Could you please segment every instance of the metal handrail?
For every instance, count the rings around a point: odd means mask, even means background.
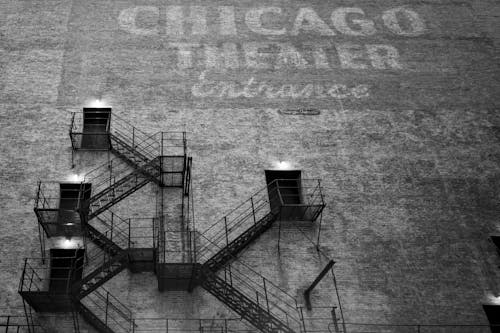
[[[227,270],[223,273],[229,276],[229,280],[231,285],[236,281],[240,282],[237,289],[249,298],[260,305],[259,298],[266,299],[271,306],[268,306],[268,310],[277,309],[281,315],[288,319],[292,319],[298,325],[301,321],[298,311],[298,303],[296,298],[288,293],[258,272],[254,270],[240,259],[238,259],[230,254],[233,258],[233,261],[238,263],[242,267],[247,270],[248,273],[243,273],[241,269],[236,268],[232,265],[229,265],[231,270]],[[276,301],[269,301],[269,295],[274,296],[274,298],[282,301],[280,306]],[[242,285],[253,291],[252,295],[241,289]],[[255,282],[256,280],[263,281],[262,285]],[[296,312],[296,317],[290,314]],[[248,274],[254,275],[250,277]],[[283,309],[281,305],[285,306]],[[272,290],[276,290],[273,293]],[[273,288],[268,288],[269,286]]]

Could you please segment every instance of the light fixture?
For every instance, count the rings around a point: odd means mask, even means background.
[[[72,182],[82,182],[84,180],[84,176],[83,175],[75,174],[71,174],[68,178],[69,181]]]
[[[487,298],[490,303],[496,305],[500,305],[500,296],[497,296],[491,293],[489,293],[488,295],[487,293]]]
[[[281,170],[287,170],[291,168],[291,163],[286,161],[277,161],[275,164],[276,169]]]
[[[60,244],[62,249],[69,249],[74,248],[76,244],[71,238],[71,236],[66,236],[61,242]]]
[[[106,103],[101,99],[97,99],[93,100],[90,104],[90,107],[97,108],[101,108],[106,107]]]

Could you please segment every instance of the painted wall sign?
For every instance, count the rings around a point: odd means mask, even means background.
[[[484,41],[476,30],[469,7],[446,2],[437,5],[426,2],[386,1],[382,4],[363,1],[337,2],[319,2],[299,1],[286,5],[277,1],[258,1],[234,3],[226,1],[185,1],[171,0],[159,2],[125,0],[104,4],[98,1],[74,3],[70,36],[66,49],[64,74],[67,84],[62,84],[61,94],[84,100],[96,95],[129,105],[159,102],[182,106],[247,108],[252,107],[273,107],[280,109],[330,108],[390,106],[431,104],[431,100],[461,89],[467,92],[448,96],[449,103],[458,103],[474,90],[467,90],[463,81],[452,79],[464,68],[474,65],[474,73],[488,73],[482,69],[490,64]]]
[[[118,22],[121,29],[133,35],[162,37],[169,41],[164,46],[177,53],[177,65],[180,70],[195,67],[236,69],[243,68],[263,70],[290,67],[298,69],[326,69],[334,67],[333,63],[338,63],[343,69],[365,69],[369,67],[377,69],[402,69],[403,65],[399,58],[399,50],[391,44],[369,43],[336,42],[332,45],[323,45],[319,43],[293,43],[290,38],[308,36],[313,40],[318,37],[328,37],[331,41],[338,37],[367,37],[375,35],[381,31],[388,32],[396,36],[415,37],[425,34],[426,28],[424,21],[416,11],[406,7],[399,7],[387,9],[378,15],[379,28],[376,27],[374,20],[366,16],[362,8],[356,7],[339,7],[331,10],[328,24],[312,7],[299,7],[292,15],[284,13],[284,9],[280,7],[261,7],[241,9],[237,12],[242,16],[241,22],[236,21],[236,8],[232,6],[207,7],[203,6],[167,6],[161,18],[160,8],[152,6],[137,6],[124,9],[119,13]],[[238,43],[226,41],[232,37],[240,37],[244,35],[250,40],[259,37],[266,37],[273,40],[240,42]],[[202,58],[195,64],[194,53],[201,53],[196,58]],[[187,38],[197,41],[179,42]],[[202,38],[210,36],[209,43]],[[221,42],[214,45],[214,39]]]

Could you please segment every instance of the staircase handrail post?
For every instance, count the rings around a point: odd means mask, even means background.
[[[113,161],[112,159],[109,163],[109,185],[111,188],[112,184],[112,180],[113,168]],[[114,194],[114,190],[113,188],[113,192]]]
[[[5,333],[8,333],[10,322],[10,317],[12,316],[8,315],[7,318],[6,325],[6,329]]]
[[[282,207],[284,204],[284,203],[280,190],[279,181],[277,180],[275,180],[276,184],[276,187],[277,193]]]
[[[263,276],[262,280],[263,278],[264,293],[265,291],[266,304],[268,313],[270,313],[270,310],[268,297],[266,284],[266,280]]]
[[[337,308],[334,306],[333,305],[331,312],[332,317],[334,325],[335,333],[340,333],[335,309]]]
[[[131,218],[128,218],[128,247],[130,250],[131,242]]]
[[[19,287],[19,291],[21,291],[23,290],[25,275],[27,263],[27,259],[29,258],[25,257],[24,260],[24,265],[22,274],[20,283]]]
[[[252,213],[254,222],[254,226],[256,223],[256,219],[254,205],[253,196],[251,197],[250,198],[252,209]]]
[[[37,193],[35,201],[35,208],[38,208],[39,198],[40,198],[41,186],[41,180],[38,180],[38,186]]]
[[[196,229],[193,228],[193,251],[194,261],[192,262],[197,263],[197,255],[196,238]]]
[[[115,213],[111,212],[111,236],[110,240],[113,241],[113,237],[114,221],[114,214]]]
[[[106,299],[105,316],[105,323],[107,326],[108,318],[108,313],[109,297],[109,293],[107,290],[106,295]]]
[[[183,142],[184,156],[188,155],[187,154],[187,142],[186,133],[187,132],[183,131]]]
[[[164,133],[162,130],[161,135],[160,149],[161,153],[160,156],[163,156],[164,150]]]
[[[321,203],[324,207],[324,196],[321,189],[321,179],[318,179],[318,187],[320,195]]]
[[[307,333],[306,330],[305,321],[303,313],[303,307],[301,306],[299,307],[300,313],[300,319],[302,323],[303,333]]]
[[[135,149],[135,127],[132,127],[132,147],[134,151]]]
[[[228,217],[224,216],[225,231],[226,245],[227,247],[229,243],[228,238],[228,233],[227,218]]]
[[[76,251],[75,253],[74,262],[71,263],[67,274],[66,289],[66,293],[69,294],[71,289],[71,281],[73,278],[73,273],[76,269],[76,260],[77,262]]]

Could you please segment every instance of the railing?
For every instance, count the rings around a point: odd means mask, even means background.
[[[90,224],[109,239],[110,241],[114,243],[122,249],[124,249],[132,247],[134,242],[131,239],[131,228],[130,219],[120,217],[115,213],[109,210],[107,210],[97,216],[89,221],[89,225]]]
[[[221,219],[210,226],[202,232],[197,244],[197,249],[196,253],[198,262],[202,263],[209,259],[220,250],[242,235],[247,230],[256,224],[270,214],[273,214],[282,220],[292,219],[297,220],[314,220],[325,206],[320,181],[316,179],[307,179],[297,180],[279,179],[272,182],[254,194],[249,199],[238,206]],[[205,242],[204,239],[209,239],[211,242]]]
[[[74,265],[69,263],[67,267],[51,267],[51,262],[43,263],[43,258],[25,258],[23,269],[18,290],[21,292],[48,292],[52,294],[69,294],[73,280],[73,272]],[[72,259],[76,260],[77,256],[73,257],[51,257],[50,261],[59,259],[64,260]],[[53,277],[52,273],[58,271],[57,277]],[[57,285],[57,289],[53,287]]]
[[[39,333],[44,332],[41,326],[37,324],[28,324],[26,316],[16,315],[0,315],[0,332],[5,333]]]
[[[325,206],[324,198],[322,192],[321,183],[319,179],[277,179],[267,186],[271,188],[276,188],[279,195],[279,199],[281,204],[281,219],[286,220],[295,220],[314,221],[322,211]]]
[[[102,132],[84,133],[83,126],[83,112],[74,112],[72,116],[70,128],[70,133],[73,149],[81,149],[81,138],[85,135],[109,136],[111,141],[115,138],[145,157],[148,161],[160,156],[177,156],[186,155],[187,144],[186,143],[186,132],[158,132],[151,135],[139,129],[114,113],[111,113],[109,123],[111,125]]]
[[[85,247],[85,255],[79,258],[75,262],[74,269],[79,270],[83,272],[82,279],[98,270],[102,270],[102,268],[112,260],[115,254],[112,252],[113,250],[111,246],[106,247],[104,249],[88,241]]]
[[[85,132],[83,128],[83,112],[73,112],[72,114],[70,127],[69,132],[73,151],[74,150],[82,149],[91,150],[105,150],[109,149],[110,144],[109,123],[110,120],[108,120],[108,124],[106,128],[101,132]],[[96,145],[85,145],[85,140],[92,140],[100,143]]]
[[[346,333],[345,327],[342,322],[338,308],[334,306],[315,307],[311,307],[311,310],[307,310],[307,309],[299,305],[299,310],[301,318],[303,322],[303,327],[302,331],[308,333]]]
[[[346,332],[351,333],[491,333],[493,327],[500,328],[500,325],[490,325],[480,324],[476,325],[472,324],[400,324],[390,324],[350,323],[346,323]],[[336,331],[322,331],[318,333],[333,333]]]
[[[233,259],[232,264],[226,265],[224,269],[216,273],[219,277],[242,293],[251,300],[290,328],[296,332],[303,332],[304,324],[299,309],[298,303],[296,299],[281,288],[251,268],[240,260]],[[216,244],[212,244],[222,250]]]
[[[255,332],[255,328],[251,327],[239,318],[219,319],[187,319],[165,318],[135,318],[134,321],[136,325],[135,333],[167,333],[211,333],[250,332]]]
[[[245,201],[228,213],[221,219],[211,225],[197,236],[196,251],[197,261],[203,263],[211,258],[223,248],[240,236],[247,230],[256,224],[262,219],[271,213],[271,208],[268,193],[268,188],[267,186],[257,192]],[[271,197],[278,195],[277,188],[271,189]]]
[[[128,333],[134,331],[134,325],[131,310],[105,289],[100,287],[79,301],[115,333]]]
[[[126,162],[119,158],[115,158],[85,173],[82,184],[91,183],[91,189],[82,189],[82,194],[85,198],[89,198],[91,194],[96,195],[104,191],[113,186],[118,182],[133,172],[133,170]],[[91,193],[87,192],[91,191]]]
[[[129,229],[128,233],[130,234],[129,248],[156,248],[156,242],[154,230],[157,223],[156,218],[129,218],[125,219]]]
[[[69,202],[74,202],[75,198],[69,198],[65,199],[60,197],[60,183],[53,181],[45,181],[47,182],[38,181],[36,194],[34,204],[34,209],[40,224],[43,228],[48,237],[57,236],[72,236],[81,234],[80,217],[76,209],[61,208],[61,206],[71,206],[69,205],[65,205],[65,200]]]
[[[195,262],[195,233],[188,221],[183,221],[186,223],[181,223],[181,221],[177,221],[177,227],[169,226],[164,215],[159,217],[160,218],[155,219],[154,232],[155,243],[157,255],[157,263],[171,263],[175,262],[180,263],[191,263]]]

